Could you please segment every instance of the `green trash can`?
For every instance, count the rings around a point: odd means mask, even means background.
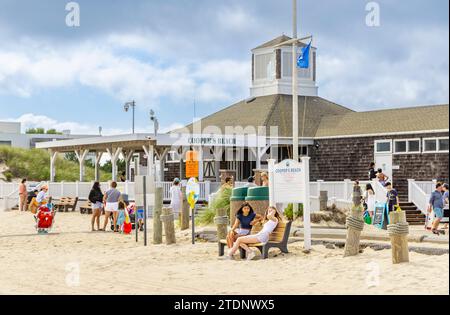
[[[240,188],[235,188],[232,190],[232,194],[230,198],[230,221],[231,225],[233,225],[235,221],[235,217],[237,212],[245,201],[245,199],[247,195],[248,187],[238,187]]]
[[[269,188],[264,186],[265,187],[253,187],[248,189],[248,192],[245,201],[249,203],[255,212],[257,214],[264,215],[266,211],[269,206]]]

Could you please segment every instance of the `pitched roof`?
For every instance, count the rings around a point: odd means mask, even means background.
[[[227,128],[239,126],[243,128],[258,128],[259,126],[268,127],[267,132],[269,132],[271,126],[278,126],[278,137],[292,137],[292,96],[288,95],[271,95],[256,98],[252,101],[248,103],[244,100],[202,119],[201,124],[202,130],[208,127],[219,128],[223,134],[228,133]],[[303,116],[305,101],[305,97],[299,96],[299,136],[312,137],[316,134],[318,128],[322,117],[333,115],[341,115],[352,111],[349,109],[319,97],[306,97],[306,118],[304,132],[303,131]],[[191,124],[186,127],[192,132],[193,126]],[[252,134],[247,129],[244,133]],[[181,130],[176,130],[172,132],[181,132]],[[239,133],[236,129],[233,133]]]
[[[275,46],[292,39],[292,38],[284,34],[280,36],[261,45],[253,49],[253,50],[265,48],[270,48]],[[303,43],[300,43],[300,46],[307,46]]]
[[[449,130],[449,104],[446,105],[438,105],[393,109],[362,112],[350,112],[340,115],[323,117],[316,132],[316,137],[327,137],[353,135],[384,134],[389,133],[440,130]]]

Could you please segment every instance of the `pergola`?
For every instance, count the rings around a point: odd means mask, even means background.
[[[154,170],[154,159],[156,155],[160,161],[164,161],[170,146],[169,144],[156,146],[157,140],[149,134],[129,134],[131,135],[106,136],[58,141],[38,143],[36,148],[47,149],[50,151],[50,181],[55,181],[56,171],[55,162],[58,154],[63,153],[74,152],[78,160],[80,169],[80,181],[84,182],[84,163],[89,152],[95,152],[95,180],[99,181],[99,164],[103,154],[107,153],[111,156],[112,172],[112,179],[117,181],[117,161],[122,153],[126,164],[126,176],[128,181],[130,177],[129,170],[129,165],[132,158],[135,153],[144,152],[147,157],[148,165],[148,175],[151,175]]]

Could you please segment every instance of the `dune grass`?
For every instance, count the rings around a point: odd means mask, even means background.
[[[213,224],[217,209],[225,208],[228,216],[230,216],[230,198],[232,193],[232,189],[227,187],[222,187],[213,201],[213,202],[209,204],[208,208],[198,217],[197,222],[199,225],[204,226]]]
[[[0,163],[4,163],[9,169],[3,173],[7,180],[12,180],[16,178],[26,178],[30,181],[46,181],[50,179],[50,154],[46,151],[38,149],[29,149],[14,148],[6,146],[0,146]],[[78,163],[64,159],[63,155],[57,157],[56,164],[56,181],[75,181],[79,180],[79,167]],[[86,165],[85,170],[85,180],[88,181],[94,180],[94,169],[92,166]],[[102,181],[106,181],[111,179],[111,175],[100,171],[100,176]]]

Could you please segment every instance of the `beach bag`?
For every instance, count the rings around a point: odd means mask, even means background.
[[[126,234],[131,234],[132,230],[132,224],[129,216],[127,211],[125,211],[125,219],[123,225],[123,233]]]
[[[364,219],[364,222],[369,225],[372,225],[372,218],[369,212],[369,211],[366,210],[363,215]]]

